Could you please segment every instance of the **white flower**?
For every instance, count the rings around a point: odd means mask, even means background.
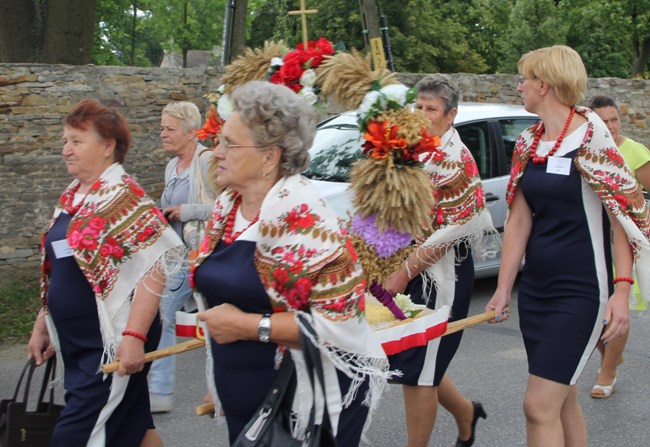
[[[217,111],[220,117],[225,120],[232,114],[233,108],[232,102],[230,100],[229,95],[225,94],[219,98],[217,106]]]
[[[406,94],[409,89],[405,86],[401,84],[393,84],[381,88],[380,92],[385,95],[388,101],[393,101],[398,103],[403,106],[405,105],[406,101]]]
[[[272,67],[279,67],[283,65],[283,61],[281,58],[277,57],[273,57],[271,60],[270,65]]]
[[[313,105],[318,101],[318,97],[311,86],[304,86],[298,94],[300,96],[305,100],[308,104]]]
[[[364,97],[360,105],[357,110],[357,115],[361,121],[362,120],[365,119],[367,115],[373,107],[373,106],[378,99],[381,94],[377,91],[369,91]]]
[[[315,85],[316,81],[316,74],[315,70],[311,69],[306,69],[303,73],[300,78],[300,84],[304,86],[305,87],[312,87]]]
[[[216,92],[222,96],[225,90],[225,84],[221,84],[217,89]]]

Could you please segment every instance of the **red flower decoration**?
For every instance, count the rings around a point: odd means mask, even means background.
[[[363,144],[364,154],[368,154],[371,158],[381,159],[385,158],[394,150],[400,150],[408,146],[405,139],[397,135],[400,126],[391,126],[390,122],[387,120],[381,123],[374,121],[369,122],[367,128],[367,132],[363,134],[363,138],[367,141]]]
[[[208,112],[207,118],[204,124],[196,133],[196,137],[200,140],[205,140],[211,138],[215,140],[217,136],[221,133],[221,129],[224,123],[224,121],[218,114],[215,107],[211,106]]]

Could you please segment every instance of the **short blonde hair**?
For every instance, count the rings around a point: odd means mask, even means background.
[[[200,112],[198,108],[194,103],[186,101],[180,102],[173,102],[164,107],[161,115],[168,115],[181,121],[182,123],[184,133],[188,133],[192,129],[197,130],[201,128],[201,123],[202,121]]]
[[[538,79],[548,84],[553,90],[557,98],[566,105],[571,106],[576,104],[583,99],[587,83],[587,74],[580,55],[570,47],[562,45],[542,48],[528,52],[521,57],[518,63],[518,69],[520,74],[530,79]]]

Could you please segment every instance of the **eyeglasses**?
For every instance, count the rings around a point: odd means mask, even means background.
[[[261,148],[268,147],[268,145],[243,144],[232,144],[227,141],[222,135],[219,135],[218,140],[219,144],[223,147],[225,152],[229,152],[231,148],[232,149],[249,147],[256,148]]]

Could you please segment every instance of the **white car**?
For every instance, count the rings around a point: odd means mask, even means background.
[[[479,169],[486,195],[486,202],[496,228],[502,233],[507,209],[505,198],[513,150],[516,139],[522,131],[539,120],[537,116],[526,111],[523,106],[485,103],[460,103],[454,124],[462,140],[472,153]],[[351,164],[359,158],[363,141],[359,131],[355,112],[346,112],[320,122],[314,143],[310,150],[311,160],[310,166],[306,174],[326,198],[340,216],[346,217],[353,212],[347,184]],[[475,272],[477,278],[493,276],[499,272],[500,254],[492,258],[475,262]]]

